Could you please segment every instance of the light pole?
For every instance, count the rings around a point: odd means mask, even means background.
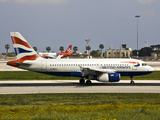
[[[88,47],[88,43],[90,40],[90,38],[86,38],[85,40],[87,43],[87,57],[89,54]]]
[[[137,59],[138,57],[138,18],[141,16],[139,15],[134,16],[137,18]]]

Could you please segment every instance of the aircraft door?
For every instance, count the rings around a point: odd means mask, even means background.
[[[41,70],[47,70],[47,61],[43,60],[41,62]]]

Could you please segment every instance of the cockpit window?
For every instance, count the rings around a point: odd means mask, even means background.
[[[147,64],[146,63],[142,63],[142,66],[147,66]]]

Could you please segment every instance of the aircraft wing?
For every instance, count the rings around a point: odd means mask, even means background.
[[[116,71],[117,70],[109,69],[102,69],[92,68],[79,66],[82,72],[82,75],[85,76],[90,74],[95,75],[99,75],[105,73],[115,73]]]

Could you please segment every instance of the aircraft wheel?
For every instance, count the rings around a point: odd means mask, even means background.
[[[86,83],[87,85],[91,85],[91,81],[89,80],[87,80]]]
[[[130,84],[134,84],[133,77],[134,76],[130,76],[131,80]]]
[[[85,80],[83,79],[81,79],[79,80],[80,84],[84,84],[85,82]]]

